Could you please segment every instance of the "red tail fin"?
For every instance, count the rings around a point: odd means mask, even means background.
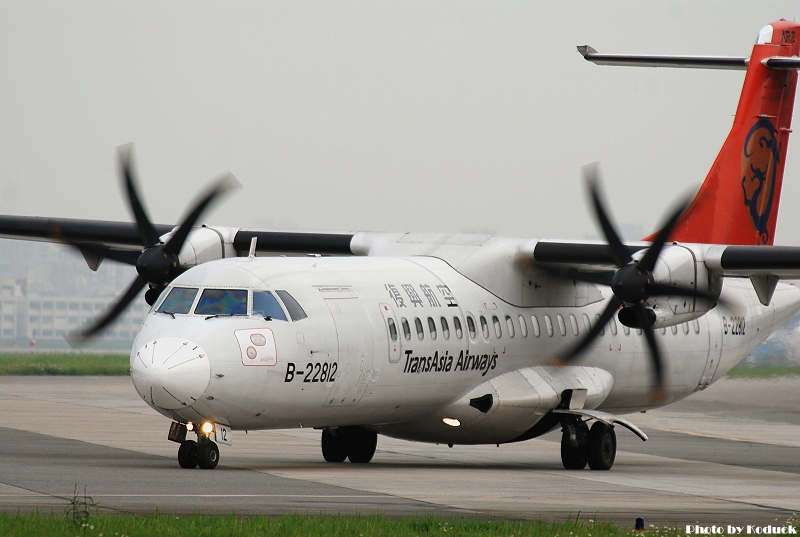
[[[777,21],[762,29],[752,52],[732,129],[697,195],[679,221],[669,239],[683,242],[746,245],[773,244],[777,216],[798,74],[795,68],[772,68],[761,62],[768,58],[797,56],[800,48],[800,24],[787,21]]]

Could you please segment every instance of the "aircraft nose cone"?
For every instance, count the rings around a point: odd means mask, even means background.
[[[132,361],[131,370],[132,379],[137,392],[146,400],[159,408],[172,410],[191,406],[205,391],[210,381],[210,363],[205,351],[197,344],[183,338],[171,337],[163,337],[149,342],[138,349]]]

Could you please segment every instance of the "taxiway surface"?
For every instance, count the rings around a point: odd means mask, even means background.
[[[320,453],[318,430],[234,433],[233,447],[221,446],[221,465],[213,471],[179,469],[176,458],[177,445],[165,439],[170,422],[142,403],[128,377],[0,377],[0,510],[64,512],[76,486],[87,491],[103,512],[131,512],[277,514],[288,512],[405,515],[430,513],[447,517],[480,516],[561,520],[578,515],[630,524],[639,515],[649,524],[735,523],[760,524],[783,522],[800,508],[800,378],[724,380],[682,402],[654,411],[628,417],[651,437],[646,444],[619,427],[617,461],[612,471],[565,471],[560,464],[558,432],[524,443],[498,446],[448,446],[412,443],[381,437],[372,464],[325,464]]]

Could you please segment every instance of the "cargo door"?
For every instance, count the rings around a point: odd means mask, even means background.
[[[337,375],[331,383],[331,388],[324,406],[352,405],[357,403],[368,389],[372,375],[373,365],[372,330],[365,310],[352,288],[335,288],[335,291],[324,291],[320,288],[334,322],[338,341],[338,353],[339,359]]]

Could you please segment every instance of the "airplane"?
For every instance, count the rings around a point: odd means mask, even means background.
[[[584,168],[593,209],[606,241],[566,241],[460,234],[288,231],[197,225],[204,211],[234,185],[230,176],[214,183],[178,226],[152,224],[139,194],[130,147],[120,148],[122,178],[134,223],[0,215],[0,237],[66,243],[81,251],[93,270],[105,259],[135,265],[138,275],[107,313],[75,338],[79,343],[103,330],[144,290],[150,309],[137,334],[130,355],[131,381],[144,402],[171,421],[167,439],[178,443],[178,464],[183,468],[214,469],[221,458],[218,443],[232,445],[233,431],[296,428],[320,429],[322,456],[329,463],[368,463],[375,454],[378,435],[448,445],[501,444],[528,440],[561,428],[561,462],[566,469],[610,470],[616,459],[616,424],[647,440],[646,434],[621,414],[644,411],[680,400],[714,383],[800,309],[800,289],[783,280],[800,277],[800,248],[773,246],[800,57],[800,25],[782,19],[763,27],[749,57],[608,55],[579,46],[584,59],[599,65],[741,69],[747,72],[732,128],[696,197],[674,209],[657,232],[637,243],[622,242],[601,193],[596,165]]]

